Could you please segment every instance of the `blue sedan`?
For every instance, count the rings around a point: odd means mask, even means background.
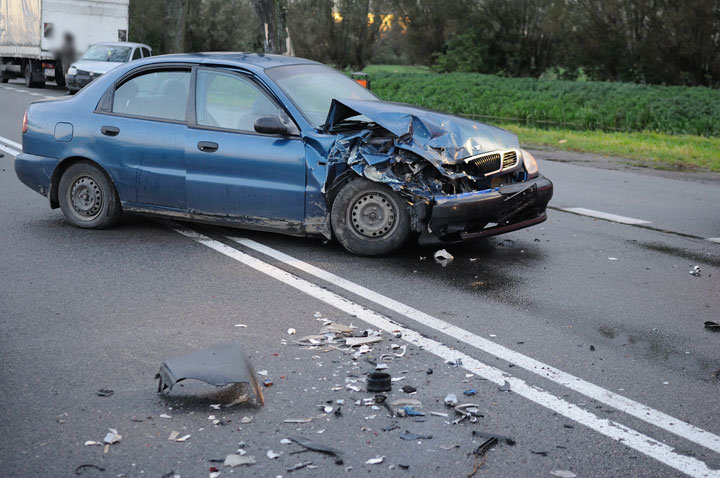
[[[15,160],[15,171],[22,182],[48,198],[51,208],[60,207],[67,220],[78,227],[96,229],[111,227],[125,211],[305,236],[333,237],[346,249],[361,256],[392,253],[412,238],[424,243],[452,243],[511,231],[545,221],[553,184],[539,173],[534,157],[520,148],[517,137],[505,130],[469,120],[408,105],[384,102],[343,74],[321,64],[298,58],[259,54],[217,53],[169,55],[140,60],[113,69],[69,99],[31,103],[22,122],[23,152]]]

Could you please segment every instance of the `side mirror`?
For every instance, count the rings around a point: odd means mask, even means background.
[[[268,134],[284,134],[288,133],[288,129],[279,116],[263,116],[256,119],[254,126],[254,130],[259,133]]]

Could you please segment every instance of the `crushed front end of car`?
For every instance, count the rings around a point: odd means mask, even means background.
[[[553,188],[551,181],[539,174],[536,162],[530,153],[520,148],[517,137],[508,131],[462,118],[404,105],[376,101],[334,100],[324,130],[339,135],[328,156],[329,174],[327,187],[347,169],[371,181],[387,184],[407,201],[411,209],[411,227],[419,236],[420,243],[455,242],[509,232],[542,222],[546,219],[546,207],[552,196]]]

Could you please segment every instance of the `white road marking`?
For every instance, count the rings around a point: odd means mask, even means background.
[[[0,150],[5,152],[16,157],[17,156],[21,153],[20,152],[0,144]]]
[[[650,224],[651,222],[645,220],[622,216],[584,208],[575,207],[571,208],[557,208],[562,211],[563,211],[610,221],[630,225],[635,225]]]
[[[0,136],[0,145],[11,147],[18,150],[22,151],[22,145],[7,138]]]
[[[720,437],[714,434],[623,396],[584,380],[458,327],[343,278],[252,240],[227,236],[232,240],[242,245],[273,258],[402,315],[416,322],[433,329],[540,376],[665,430],[705,447],[720,454]]]
[[[220,242],[188,229],[176,227],[175,231],[191,239],[332,306],[386,332],[397,330],[402,332],[402,339],[416,345],[445,360],[453,360],[462,359],[463,368],[498,385],[508,382],[513,392],[555,412],[584,425],[604,435],[675,469],[690,476],[697,477],[720,477],[720,471],[712,470],[703,462],[695,458],[677,453],[673,448],[612,420],[603,419],[592,413],[534,386],[497,368],[489,366],[468,355],[454,350],[361,305]]]
[[[715,237],[717,238],[707,238],[706,240],[711,242],[718,243],[720,244],[720,237]]]
[[[40,93],[32,92],[26,92],[27,94],[35,96],[45,96]]]

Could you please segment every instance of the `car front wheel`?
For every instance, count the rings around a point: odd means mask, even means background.
[[[100,168],[89,162],[83,161],[72,164],[63,174],[60,179],[58,189],[58,198],[63,214],[69,222],[78,227],[93,229],[101,229],[110,227],[116,223],[121,214],[121,207],[117,193],[108,176]]]
[[[406,242],[410,233],[410,218],[407,203],[394,191],[386,185],[372,182],[364,179],[356,178],[348,183],[340,190],[333,203],[331,213],[332,228],[336,238],[344,248],[355,254],[367,256],[375,256],[388,254],[396,250]]]

